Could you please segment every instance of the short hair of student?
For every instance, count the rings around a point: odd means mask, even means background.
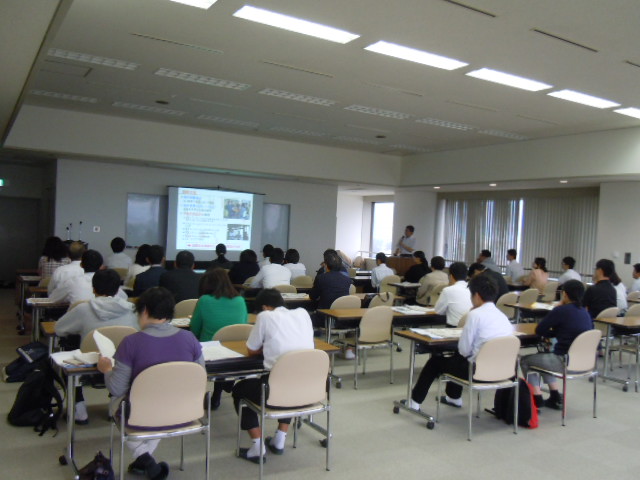
[[[126,245],[126,243],[124,239],[120,237],[114,237],[109,245],[114,253],[120,253],[125,249]]]
[[[640,273],[640,263],[637,263],[633,265],[633,268],[636,273]]]
[[[563,290],[567,295],[570,301],[579,305],[581,305],[585,292],[584,284],[580,281],[576,280],[569,280],[563,284]]]
[[[274,248],[271,253],[271,254],[269,258],[271,263],[274,264],[282,264],[284,260],[284,253],[282,249],[280,248]]]
[[[539,268],[545,272],[547,272],[546,265],[546,259],[542,257],[535,257],[534,262]]]
[[[327,267],[332,271],[338,271],[341,269],[342,263],[340,258],[335,254],[330,253],[324,255],[324,262]]]
[[[199,295],[211,295],[216,298],[220,298],[224,297],[229,298],[233,298],[239,295],[238,291],[234,287],[230,280],[227,272],[221,268],[213,268],[205,273],[200,280],[199,285]]]
[[[516,258],[517,256],[517,250],[515,249],[509,249],[507,252],[508,255],[513,257]]]
[[[435,269],[436,270],[443,270],[445,267],[445,260],[443,257],[439,256],[435,256],[431,258],[431,263],[430,261],[431,268]]]
[[[98,251],[94,250],[88,250],[83,253],[81,261],[82,267],[86,273],[97,272],[103,264],[103,257]]]
[[[468,287],[472,296],[477,293],[484,302],[495,302],[498,292],[498,287],[494,280],[485,275],[478,275],[470,280]]]
[[[149,248],[148,255],[148,259],[152,265],[160,264],[164,256],[164,248],[159,245],[153,245]]]
[[[262,308],[264,306],[275,308],[284,306],[284,300],[281,294],[278,290],[274,289],[263,289],[257,295],[254,303],[255,307],[259,312]]]
[[[412,225],[407,225],[406,228],[406,230],[408,230],[413,233],[415,230],[414,226]]]
[[[600,259],[596,264],[596,269],[601,269],[605,277],[610,277],[615,271],[615,266],[614,262],[608,259]]]
[[[413,252],[413,257],[418,258],[422,264],[427,264],[428,262],[427,260],[424,252],[420,250],[417,250]]]
[[[51,236],[46,239],[41,255],[50,259],[54,257],[55,250],[58,245],[63,243],[59,237],[55,236]]]
[[[285,255],[285,261],[288,263],[296,264],[300,261],[300,256],[299,252],[295,249],[288,249]]]
[[[141,266],[145,266],[148,265],[147,256],[148,258],[150,246],[149,244],[143,244],[138,247],[135,258],[135,263]]]
[[[257,256],[256,252],[250,249],[246,249],[241,252],[239,259],[239,263],[256,263],[258,259],[257,260]]]
[[[176,268],[190,268],[194,265],[195,261],[194,255],[189,251],[184,250],[179,252],[176,256],[175,265]]]
[[[97,295],[113,296],[117,294],[121,282],[119,274],[114,269],[106,269],[104,270],[98,270],[93,276],[92,281],[92,285]]]
[[[223,255],[227,253],[227,249],[225,244],[221,243],[220,243],[216,245],[215,250],[217,255]]]
[[[488,250],[485,249],[481,251],[480,255],[487,258],[491,257],[491,252]]]
[[[387,258],[385,253],[384,252],[380,252],[376,254],[376,260],[378,260],[382,263],[385,263],[386,265]]]
[[[562,259],[562,263],[567,265],[570,269],[573,269],[575,266],[576,261],[573,257],[569,256],[567,256]]]
[[[473,277],[475,273],[475,272],[480,271],[480,272],[485,270],[486,266],[478,262],[473,262],[469,267],[468,273],[468,277]]]
[[[174,317],[175,303],[173,295],[169,290],[163,287],[153,287],[148,289],[139,296],[136,302],[136,310],[139,315],[146,310],[149,317],[156,320],[166,319],[170,320]]]
[[[461,262],[453,262],[449,267],[449,272],[452,277],[457,281],[465,280],[467,276],[467,268],[465,263]]]
[[[271,253],[274,248],[273,245],[269,244],[265,244],[263,247],[262,252],[264,257],[270,257]]]
[[[86,250],[86,248],[82,242],[78,241],[75,241],[70,244],[69,249],[69,257],[72,261],[76,261],[81,259]]]

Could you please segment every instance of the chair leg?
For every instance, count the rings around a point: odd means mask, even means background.
[[[211,393],[209,390],[206,395],[207,415],[207,429],[205,432],[206,437],[205,442],[206,447],[205,470],[205,480],[209,480],[210,462],[211,438],[211,400]]]
[[[236,456],[240,456],[240,446],[241,426],[241,421],[244,405],[242,400],[240,400],[238,410],[237,434],[237,436]]]
[[[563,387],[562,408],[562,426],[565,426],[566,411],[567,395],[567,379],[566,372],[565,370],[563,377]]]
[[[330,407],[326,412],[327,414],[326,428],[327,432],[326,435],[326,471],[330,471],[331,464],[330,466],[331,455],[330,457],[331,439],[332,435],[331,430]]]
[[[479,389],[477,392],[477,397],[476,401],[477,403],[476,414],[476,418],[480,418],[481,408],[481,396],[480,398],[481,393]]]
[[[293,448],[297,448],[297,433],[298,431],[300,418],[295,418],[293,422]]]
[[[436,401],[436,414],[435,421],[437,422],[439,421],[440,401],[441,393],[441,389],[443,381],[442,376],[440,376],[438,380],[438,385]]]
[[[390,352],[390,383],[393,384],[394,382],[394,369],[393,356],[394,358],[393,351],[393,342],[391,342],[389,346]]]
[[[182,435],[181,438],[181,442],[180,461],[179,471],[184,471],[184,435]]]
[[[358,363],[360,356],[360,349],[359,349],[357,344],[356,343],[355,351],[354,372],[354,389],[358,389]]]
[[[469,401],[468,422],[468,441],[471,441],[472,435],[472,428],[473,406],[473,389],[471,385],[469,385]]]
[[[263,387],[262,404],[260,420],[260,433],[259,456],[259,480],[262,480],[263,476],[264,460],[264,455],[262,454],[263,448],[265,448],[264,432],[265,424],[265,406],[264,397],[265,399],[264,390],[264,385]]]
[[[593,394],[594,395],[593,402],[593,418],[597,418],[596,412],[597,396],[597,377],[598,375],[596,371],[595,374],[593,378],[593,384],[594,389]]]
[[[518,434],[519,405],[519,381],[517,378],[517,374],[516,376],[516,380],[514,396],[514,434]],[[516,371],[517,373],[517,369],[516,367]]]

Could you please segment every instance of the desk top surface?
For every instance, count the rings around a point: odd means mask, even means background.
[[[318,312],[331,317],[341,320],[361,318],[370,309],[366,308],[355,308],[351,309],[319,309]],[[435,315],[437,314],[434,312],[423,312],[417,311],[409,313],[404,313],[393,311],[393,318],[421,317]]]
[[[636,327],[640,327],[640,317],[628,317],[623,317],[598,318],[593,321],[597,322],[616,326],[623,327],[632,328]]]
[[[410,330],[395,331],[395,335],[412,340],[428,344],[432,344],[453,343],[457,344],[459,338],[433,338],[429,336],[419,334]],[[514,329],[518,334],[518,338],[528,339],[536,337],[535,330],[538,324],[532,323],[527,323],[525,324],[520,324],[514,325]]]

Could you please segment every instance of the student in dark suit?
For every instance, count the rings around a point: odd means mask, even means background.
[[[134,288],[134,296],[137,297],[149,288],[159,286],[160,277],[166,270],[164,267],[165,256],[164,258],[164,248],[159,245],[154,245],[149,248],[147,260],[151,268],[137,275],[135,279]]]
[[[175,303],[177,303],[183,300],[199,298],[199,284],[201,276],[193,271],[195,263],[194,255],[188,251],[182,251],[177,254],[173,270],[169,270],[165,272],[160,276],[159,285],[169,290],[174,296]]]

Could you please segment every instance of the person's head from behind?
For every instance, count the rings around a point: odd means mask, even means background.
[[[637,263],[633,265],[633,269],[632,276],[635,280],[636,279],[640,278],[640,263]]]
[[[224,256],[227,252],[227,249],[225,244],[219,243],[218,245],[217,243],[215,250],[218,257]]]
[[[453,262],[449,267],[449,274],[451,278],[455,281],[462,281],[466,280],[467,274],[467,269],[466,265],[462,262]]]
[[[329,253],[324,255],[324,263],[326,268],[330,271],[339,271],[342,265],[341,261],[337,254]]]
[[[435,256],[431,258],[430,264],[432,269],[437,270],[443,270],[445,267],[445,260],[443,257],[439,256]]]
[[[290,264],[296,264],[299,262],[300,258],[299,252],[295,249],[288,249],[285,255],[285,263]]]
[[[281,294],[278,290],[274,289],[263,289],[257,295],[254,303],[256,308],[261,311],[268,310],[273,310],[279,307],[284,307],[284,300]]]
[[[282,249],[278,248],[274,248],[271,252],[271,254],[269,258],[271,263],[281,265],[284,261],[284,253]]]
[[[539,269],[545,272],[547,271],[546,266],[546,259],[542,257],[535,257],[535,258],[532,265],[534,269]]]
[[[509,249],[507,252],[507,259],[510,261],[512,261],[516,259],[517,255],[517,251],[514,249]]]
[[[68,247],[64,242],[60,241],[54,246],[50,259],[52,259],[59,262],[63,259],[68,257],[69,252]]]
[[[120,276],[114,269],[106,269],[104,270],[100,270],[95,273],[92,279],[92,284],[95,296],[109,296],[111,297],[116,295],[120,286]]]
[[[473,306],[478,307],[487,302],[495,302],[498,292],[498,288],[496,284],[492,279],[485,275],[477,275],[469,281],[468,287],[471,293]]]
[[[248,264],[256,263],[258,259],[257,256],[256,252],[250,249],[246,249],[241,252],[239,259],[239,262],[242,263],[250,263]]]
[[[263,256],[265,258],[270,258],[272,252],[274,248],[273,245],[269,244],[265,244],[262,250]]]
[[[580,306],[585,292],[585,288],[583,283],[577,280],[569,280],[563,284],[563,288],[562,303],[574,303]]]
[[[615,266],[614,262],[608,259],[601,259],[597,261],[595,268],[595,272],[594,279],[596,282],[602,280],[608,280],[615,271]]]
[[[83,243],[78,241],[75,241],[70,244],[69,249],[69,256],[70,260],[75,261],[81,260],[82,257],[86,250],[86,249]]]
[[[147,257],[148,259],[149,254],[149,250],[151,246],[148,244],[144,244],[140,245],[136,253],[135,259],[135,263],[141,266],[147,266],[148,264]]]
[[[111,241],[110,246],[114,254],[115,253],[119,253],[123,252],[126,246],[126,243],[124,239],[120,237],[116,237]]]
[[[573,269],[574,269],[576,262],[574,258],[570,256],[567,256],[562,259],[562,265],[561,265],[564,270]]]
[[[615,286],[618,286],[622,281],[616,271],[615,271],[611,274],[610,279],[611,283]]]
[[[175,262],[175,267],[178,269],[190,269],[194,267],[195,261],[194,255],[189,251],[182,251],[177,254]]]
[[[51,236],[46,239],[41,255],[50,259],[52,259],[57,248],[59,244],[63,244],[62,240],[56,236]]]
[[[140,326],[143,328],[151,323],[157,323],[163,321],[168,321],[172,319],[174,314],[175,304],[173,295],[170,291],[163,287],[151,287],[139,296],[136,302],[136,312],[138,313]]]
[[[157,265],[161,264],[164,258],[164,248],[159,245],[152,245],[149,249],[148,253],[147,260],[150,265]]]
[[[414,226],[412,225],[407,225],[405,229],[405,236],[407,237],[411,237],[413,234],[415,230]]]
[[[376,254],[376,262],[378,265],[385,264],[386,264],[387,258],[385,253],[384,252],[380,252]]]
[[[238,293],[231,282],[227,273],[223,268],[214,268],[207,271],[202,277],[199,284],[199,295],[211,295],[217,298],[223,298],[221,297],[232,298],[238,296]]]
[[[428,262],[427,260],[424,252],[420,250],[417,250],[413,252],[413,256],[414,260],[417,264],[427,264]]]
[[[474,262],[476,263],[473,263],[469,266],[468,275],[469,278],[473,278],[478,275],[482,273],[486,270],[486,266],[478,262]]]
[[[477,262],[482,262],[488,258],[491,258],[491,252],[488,250],[484,249],[483,251],[482,249],[477,258]]]
[[[96,272],[100,269],[103,263],[103,258],[101,254],[95,250],[86,250],[82,256],[81,261],[81,265],[85,272],[85,273],[89,273]]]

